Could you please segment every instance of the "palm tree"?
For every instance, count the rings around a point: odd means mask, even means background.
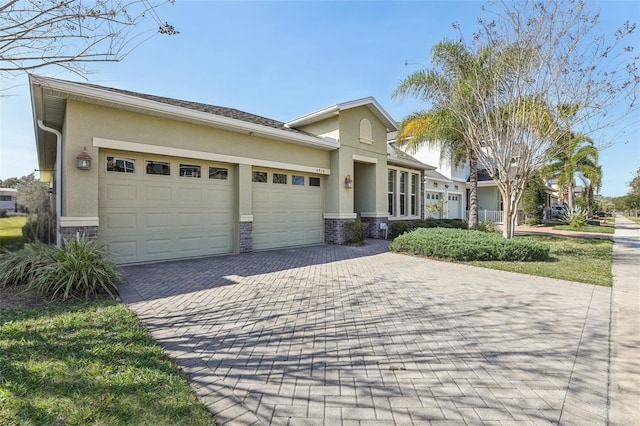
[[[456,166],[468,159],[470,166],[469,226],[474,227],[478,221],[477,188],[477,175],[478,159],[475,148],[481,144],[477,135],[478,122],[463,122],[460,117],[474,117],[481,108],[474,103],[473,90],[477,90],[478,76],[482,71],[489,51],[481,51],[477,56],[460,43],[446,40],[435,45],[432,50],[432,63],[440,69],[421,69],[411,74],[399,83],[393,94],[394,97],[411,95],[433,105],[432,109],[427,111],[419,111],[409,115],[402,121],[399,140],[414,148],[424,145],[443,143]],[[471,113],[465,115],[453,113],[454,106]]]
[[[560,141],[559,148],[553,151],[550,162],[545,165],[543,169],[543,174],[548,177],[553,177],[557,178],[559,186],[568,193],[568,205],[572,210],[575,206],[575,176],[580,175],[586,178],[590,182],[586,189],[592,193],[594,190],[599,188],[601,183],[602,171],[598,163],[598,150],[594,144],[592,139],[580,133],[576,133],[568,132],[564,138],[564,141]],[[592,209],[593,195],[588,196],[587,203],[590,210]]]

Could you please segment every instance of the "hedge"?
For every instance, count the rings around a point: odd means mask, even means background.
[[[460,261],[472,261],[476,260],[485,261],[491,260],[504,261],[540,261],[548,258],[550,247],[546,244],[522,238],[505,239],[499,234],[471,230],[436,228],[427,229],[421,228],[398,236],[390,245],[391,251],[408,253],[416,255]]]

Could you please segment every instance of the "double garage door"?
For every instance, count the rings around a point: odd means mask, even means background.
[[[101,241],[108,245],[120,263],[130,263],[232,253],[237,237],[237,179],[233,165],[170,157],[149,156],[133,153],[103,151],[100,156],[99,233]],[[322,219],[323,187],[309,186],[310,176],[302,174],[305,185],[294,185],[292,181],[294,173],[274,170],[262,170],[267,176],[267,182],[254,182],[252,190],[254,215],[253,232],[254,250],[319,243],[323,242],[323,223]],[[283,174],[288,176],[287,184],[274,183],[274,173],[278,182]]]

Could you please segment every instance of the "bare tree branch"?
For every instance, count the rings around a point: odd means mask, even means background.
[[[36,69],[51,65],[55,65],[82,73],[84,63],[102,61],[120,61],[141,43],[155,33],[170,35],[178,34],[177,30],[169,23],[161,21],[155,9],[166,3],[173,3],[174,0],[45,0],[11,0],[0,5],[0,73],[10,73]],[[156,23],[156,31],[139,28],[142,22],[151,19]]]

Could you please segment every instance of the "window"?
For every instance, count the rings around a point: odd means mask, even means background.
[[[216,167],[210,166],[209,169],[209,179],[226,180],[228,179],[228,169],[226,168]]]
[[[438,200],[439,198],[439,194],[434,194],[433,197],[434,199]]]
[[[431,194],[429,193],[427,193],[426,198],[430,200],[431,198]]]
[[[406,196],[407,176],[407,172],[400,172],[400,193],[399,191],[400,198],[399,202],[400,206],[400,214],[401,216],[405,216],[407,215],[406,206],[406,200],[407,202]]]
[[[417,214],[417,202],[418,180],[418,175],[412,173],[411,177],[410,208],[410,212],[412,216],[416,216]]]
[[[107,156],[107,171],[110,172],[131,173],[135,173],[135,160],[131,159],[118,158]]]
[[[320,187],[320,178],[318,177],[309,177],[309,186]]]
[[[12,201],[12,196],[8,195],[0,195],[0,201]]]
[[[255,182],[266,183],[267,181],[267,172],[252,171],[252,181]]]
[[[390,216],[395,216],[395,170],[389,170],[388,173],[388,212]]]
[[[201,167],[196,165],[182,164],[180,164],[179,169],[179,176],[182,177],[200,178],[201,176]]]
[[[170,163],[166,162],[152,161],[147,160],[145,164],[146,164],[145,169],[146,167],[146,174],[151,175],[161,175],[170,176]]]
[[[287,176],[286,174],[278,173],[273,173],[272,180],[274,184],[286,184],[287,182]]]
[[[292,183],[293,185],[304,186],[304,176],[292,175]]]

